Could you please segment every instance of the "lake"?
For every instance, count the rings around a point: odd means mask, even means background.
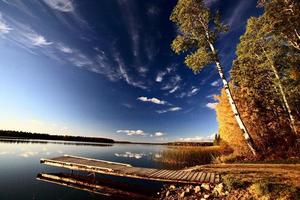
[[[39,173],[66,173],[70,174],[70,170],[42,165],[39,162],[41,158],[49,158],[59,156],[66,154],[118,162],[127,163],[139,167],[166,168],[155,159],[160,157],[162,151],[167,147],[159,145],[116,144],[110,145],[105,144],[101,145],[71,142],[62,142],[30,141],[32,142],[17,140],[0,140],[0,200],[21,199],[52,199],[73,199],[111,199],[105,195],[97,194],[89,192],[62,186],[54,183],[50,183],[35,179]],[[160,190],[162,183],[151,181],[145,181],[126,178],[97,175],[97,179],[108,180],[117,183],[119,182],[145,194],[153,195]],[[82,172],[73,172],[80,176],[88,176]]]

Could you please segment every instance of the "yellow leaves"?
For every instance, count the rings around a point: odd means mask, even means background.
[[[177,54],[179,54],[187,51],[194,46],[195,42],[195,41],[189,39],[184,37],[185,36],[179,35],[173,40],[173,41],[171,45],[172,50]]]
[[[224,89],[223,89],[220,96],[217,97],[219,103],[216,107],[216,111],[218,124],[219,128],[219,133],[222,141],[223,141],[227,144],[234,150],[236,154],[243,155],[248,154],[249,150],[240,129],[237,124],[233,114],[229,103]]]
[[[212,54],[208,53],[208,52],[204,47],[200,47],[197,51],[191,54],[186,56],[185,59],[185,63],[188,67],[192,69],[194,73],[196,73],[200,72],[203,67],[212,63],[213,62],[213,58]]]
[[[291,71],[290,69],[289,75],[291,79],[296,81],[300,79],[300,72],[298,70],[294,69],[292,69]]]

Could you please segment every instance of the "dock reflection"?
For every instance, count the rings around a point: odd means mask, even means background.
[[[137,188],[137,186],[131,186],[128,184],[124,184],[107,179],[97,177],[93,177],[84,175],[61,173],[39,173],[37,176],[37,180],[55,184],[71,188],[89,192],[101,196],[106,198],[104,199],[143,199],[147,200],[151,199],[155,199],[154,196],[156,192],[152,190],[144,188]]]

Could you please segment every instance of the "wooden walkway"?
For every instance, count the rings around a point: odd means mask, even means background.
[[[63,156],[49,159],[41,159],[40,163],[44,164],[59,167],[67,168],[73,170],[77,170],[90,172],[110,175],[117,176],[133,178],[158,181],[178,183],[187,183],[191,184],[208,183],[217,183],[221,180],[219,174],[208,172],[197,172],[182,170],[172,170],[160,169],[146,168],[134,167],[128,164],[112,162],[87,158],[80,157],[74,156],[67,155]]]

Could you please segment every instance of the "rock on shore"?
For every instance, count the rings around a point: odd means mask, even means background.
[[[213,184],[203,183],[200,185],[165,185],[160,194],[160,198],[159,199],[169,200],[182,199],[186,199],[190,200],[195,199],[205,200],[214,199],[224,199],[229,193],[229,192],[225,190],[224,185],[223,183]]]

